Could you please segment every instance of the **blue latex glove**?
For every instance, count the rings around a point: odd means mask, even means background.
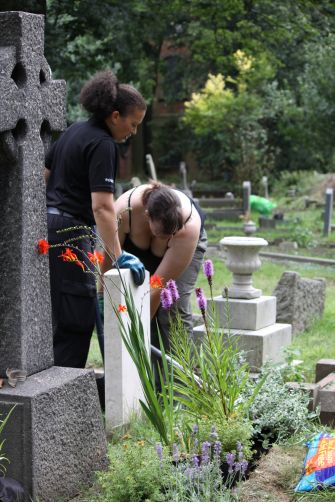
[[[145,277],[145,268],[142,262],[135,256],[127,252],[123,251],[116,261],[117,266],[120,268],[130,268],[134,281],[137,286],[143,284]]]

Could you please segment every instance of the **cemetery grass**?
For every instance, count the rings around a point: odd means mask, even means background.
[[[304,277],[314,278],[323,276],[327,281],[325,309],[323,318],[314,322],[310,329],[294,338],[291,348],[297,351],[295,357],[302,360],[302,369],[306,382],[314,381],[315,365],[318,359],[335,357],[335,322],[333,314],[335,310],[335,275],[332,268],[306,264],[275,262],[262,258],[262,267],[253,276],[254,285],[262,289],[264,295],[271,295],[283,272],[289,269],[293,269]],[[330,489],[313,493],[299,494],[294,494],[294,488],[300,478],[304,457],[306,452],[303,444],[307,437],[303,435],[292,437],[285,443],[277,445],[269,454],[262,457],[258,466],[249,479],[241,485],[240,502],[309,502],[335,502],[335,490]],[[215,269],[214,295],[221,295],[223,288],[231,283],[231,273],[227,270],[221,257],[211,256]],[[138,417],[131,425],[127,438],[135,442],[144,440],[148,444],[153,443],[153,430]],[[83,491],[73,502],[107,501],[100,491],[102,486],[98,482],[91,489]],[[102,366],[101,357],[97,340],[95,335],[92,341],[88,365],[92,367]],[[125,438],[120,434],[109,441],[109,451],[112,456],[115,448],[121,448]],[[199,274],[197,286],[203,288],[208,297],[209,291],[208,283],[203,274]],[[316,424],[315,431],[325,430],[324,426]],[[195,298],[193,298],[193,312],[197,312]],[[112,485],[107,491],[113,492]],[[104,480],[108,485],[108,477]],[[313,432],[309,431],[309,437]]]
[[[304,277],[313,278],[325,278],[327,283],[325,309],[322,319],[315,321],[307,331],[296,336],[291,345],[292,350],[298,351],[296,358],[303,361],[302,366],[306,381],[310,382],[314,381],[315,365],[320,358],[335,358],[335,319],[334,315],[335,309],[335,274],[332,267],[318,266],[314,264],[273,262],[268,259],[263,258],[261,268],[253,276],[253,284],[262,289],[264,295],[271,295],[283,272],[287,270],[294,270]],[[211,257],[215,268],[214,295],[221,295],[223,288],[231,283],[232,278],[231,274],[225,266],[222,257]],[[95,333],[92,338],[87,367],[103,367],[100,350]],[[197,283],[197,287],[202,287],[208,297],[209,291],[207,280],[200,272]],[[196,306],[195,295],[192,299],[193,313],[199,313]]]

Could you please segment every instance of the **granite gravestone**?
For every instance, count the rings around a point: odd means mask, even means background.
[[[327,188],[325,194],[325,205],[324,224],[323,235],[328,237],[331,232],[332,226],[332,222],[333,200],[333,189],[331,188]]]
[[[292,334],[296,334],[304,331],[309,328],[313,321],[322,317],[324,309],[325,301],[326,283],[325,279],[315,279],[303,278],[296,272],[285,271],[282,275],[272,294],[277,298],[277,315],[276,320],[280,323],[288,323],[292,325]]]
[[[65,81],[52,81],[49,67],[43,55],[44,37],[44,16],[22,12],[2,12],[0,16],[0,167],[0,190],[2,206],[0,255],[3,263],[0,273],[0,370],[2,377],[9,366],[27,370],[28,378],[13,388],[6,385],[0,390],[0,411],[1,417],[16,405],[0,439],[6,438],[5,452],[10,461],[6,475],[20,482],[25,489],[25,501],[38,500],[45,502],[68,499],[76,494],[81,487],[93,479],[94,471],[106,467],[106,443],[94,375],[92,371],[53,367],[52,333],[48,267],[48,256],[38,256],[36,246],[38,239],[46,236],[46,222],[44,173],[44,150],[50,145],[52,132],[65,128]]]
[[[243,200],[243,214],[245,215],[250,213],[251,206],[250,205],[251,186],[251,182],[249,181],[244,181],[242,186]]]

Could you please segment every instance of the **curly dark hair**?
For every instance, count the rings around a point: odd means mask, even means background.
[[[161,225],[162,232],[167,235],[171,235],[175,233],[183,227],[183,220],[181,203],[178,197],[171,188],[159,183],[152,182],[150,187],[143,192],[142,198],[142,202],[148,212],[149,216],[152,220],[159,221]]]
[[[125,116],[134,108],[138,108],[142,110],[146,110],[146,104],[144,99],[140,93],[132,86],[125,84],[120,84],[117,78],[111,70],[107,70],[98,73],[84,85],[81,91],[79,100],[82,105],[91,115],[100,120],[105,120],[114,111],[119,111],[120,115]]]

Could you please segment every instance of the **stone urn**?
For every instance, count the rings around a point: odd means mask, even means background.
[[[220,240],[220,247],[226,249],[226,266],[233,274],[233,284],[228,289],[228,297],[232,298],[251,299],[260,297],[262,293],[261,289],[257,289],[252,286],[252,274],[259,269],[261,265],[261,261],[259,257],[259,252],[261,248],[269,244],[265,239],[253,237],[235,237],[226,237]]]
[[[256,223],[251,220],[248,220],[243,223],[243,229],[246,236],[250,236],[254,234],[256,232],[257,228]]]

